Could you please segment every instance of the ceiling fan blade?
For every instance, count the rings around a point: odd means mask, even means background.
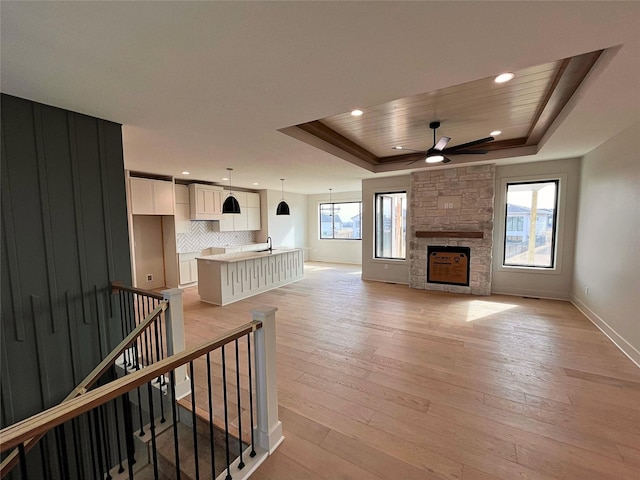
[[[452,151],[466,148],[486,143],[494,140],[494,137],[489,136],[491,137],[488,137],[469,142],[451,147],[450,147],[444,150],[447,152],[452,152]]]
[[[447,151],[447,154],[452,155],[467,155],[484,154],[488,153],[488,150],[456,150],[452,151]]]
[[[434,150],[442,151],[446,146],[451,139],[452,138],[444,136],[431,148]]]

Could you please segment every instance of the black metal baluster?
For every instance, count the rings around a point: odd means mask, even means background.
[[[149,341],[147,335],[147,331],[146,327],[143,333],[139,336],[136,342],[136,345],[140,345],[138,354],[139,360],[137,364],[137,369],[140,370],[140,363],[143,367],[150,364],[149,359]],[[137,324],[138,325],[146,318],[145,305],[144,297],[138,295],[137,300],[137,315],[138,319]],[[144,335],[145,340],[143,342],[142,335]],[[146,353],[146,357],[142,356]]]
[[[150,426],[151,437],[152,447],[152,458],[154,474],[154,479],[157,480],[159,479],[158,465],[157,452],[156,437],[155,432],[154,417],[153,396],[152,392],[153,388],[150,381],[147,382],[147,386],[148,402],[151,421]]]
[[[177,408],[177,404],[175,388],[175,371],[171,370],[170,375],[171,399],[172,408],[173,420],[174,449],[175,457],[176,475],[176,479],[180,479],[180,466],[179,451],[178,434],[177,430],[178,426]],[[216,477],[214,476],[212,479]]]
[[[126,310],[127,315],[128,330],[127,334],[133,331],[135,322],[134,294],[131,292],[127,292],[125,297],[127,305]],[[133,368],[135,364],[135,356],[134,354],[135,350],[135,342],[128,348],[129,358],[129,367]]]
[[[99,477],[96,475],[96,471],[98,468],[96,457],[96,451],[94,447],[94,439],[95,437],[93,431],[91,419],[91,413],[87,413],[85,417],[87,422],[87,427],[89,435],[88,441],[90,445],[91,455],[91,460],[92,464],[91,467],[91,471],[95,479]]]
[[[209,426],[210,442],[210,450],[212,479],[216,479],[215,470],[215,456],[214,449],[215,451],[214,438],[214,423],[213,410],[212,387],[212,380],[211,367],[210,352],[206,353],[207,369],[207,375],[208,397]]]
[[[118,416],[117,402],[115,398],[111,403],[113,407],[113,415],[116,431],[116,443],[117,449],[118,463],[119,467],[118,472],[120,474],[124,472],[122,461],[121,439],[120,432],[120,424]],[[117,378],[115,370],[115,365],[112,368],[114,378]]]
[[[226,480],[231,480],[232,478],[230,471],[230,461],[229,438],[228,406],[227,395],[226,365],[225,352],[225,347],[223,344],[221,348],[222,366],[222,373],[223,377],[222,381],[224,404],[225,430],[225,437],[226,459],[227,473]]]
[[[254,436],[254,422],[253,399],[253,392],[252,371],[252,367],[251,344],[250,336],[251,335],[247,334],[248,362],[249,391],[250,409],[251,435],[251,448],[250,457],[254,457],[256,456]]]
[[[196,480],[200,479],[199,478],[199,463],[198,454],[197,431],[197,417],[196,413],[195,392],[195,386],[194,381],[195,381],[193,360],[189,362],[190,374],[191,397],[192,409],[192,426],[193,432],[194,452],[195,470]]]
[[[94,421],[94,425],[96,432],[95,438],[96,440],[96,449],[98,461],[98,470],[101,480],[104,476],[105,469],[104,466],[102,452],[102,445],[100,423],[99,413],[97,408],[94,408],[93,413]]]
[[[162,390],[162,386],[163,386],[161,381],[162,375],[157,378],[156,383],[158,383],[160,395],[160,404],[161,418],[160,422],[161,424],[166,422],[165,414],[164,409],[164,405],[162,399],[163,394]],[[160,352],[159,347],[159,343],[160,339],[158,336],[158,328],[159,320],[160,316],[158,315],[154,321],[156,337],[156,346],[157,356],[159,357]],[[160,361],[160,358],[157,358],[156,361]]]
[[[131,405],[129,399],[129,394],[125,393],[122,397],[122,404],[124,420],[124,432],[127,450],[127,461],[129,478],[133,480],[133,466],[136,462],[135,457],[135,449],[133,436],[134,432],[131,410]]]
[[[242,423],[241,400],[240,370],[239,359],[239,342],[236,338],[235,343],[236,376],[237,392],[237,408],[238,414],[239,452],[239,457],[240,461],[238,465],[238,469],[242,469],[245,465],[243,459],[242,436]]]
[[[118,295],[120,306],[120,314],[121,328],[122,338],[124,339],[129,334],[126,332],[125,321],[125,316],[124,297],[122,291],[118,290]],[[126,372],[126,367],[128,359],[128,353],[126,348],[123,353],[123,365]]]
[[[145,435],[144,428],[144,422],[142,404],[141,398],[140,387],[137,387],[138,405],[138,409],[140,420],[140,430],[138,435],[141,437]],[[136,349],[136,370],[139,370],[140,366],[140,361],[141,351],[139,347],[138,348],[138,343],[141,342],[141,338],[142,337],[138,336],[135,341]],[[136,302],[136,310],[133,314],[137,313],[139,318],[140,312],[140,298],[138,294]]]
[[[78,446],[78,438],[80,434],[78,424],[77,418],[73,418],[71,422],[72,436],[76,466],[77,479],[82,479],[83,477],[84,468],[83,455],[81,451]]]
[[[165,358],[164,349],[164,343],[163,339],[164,339],[162,328],[162,319],[164,314],[165,313],[161,312],[158,317],[159,319],[159,329],[160,335],[159,339],[160,349],[160,358],[163,359]],[[159,305],[161,301],[158,299],[156,299],[154,308],[158,306]]]
[[[21,474],[21,480],[28,480],[28,476],[26,459],[26,455],[23,442],[18,445],[19,455],[19,459]],[[47,467],[43,461],[43,468],[46,472]],[[44,454],[43,457],[44,459]]]
[[[46,449],[45,442],[46,438],[44,438],[39,442],[40,448],[41,463],[43,470],[42,469],[43,476],[43,480],[48,480],[48,476],[49,466],[47,460]],[[26,451],[25,454],[26,455]],[[26,456],[25,457],[26,460]]]
[[[56,436],[56,443],[58,447],[59,453],[59,467],[62,479],[68,480],[70,478],[69,469],[67,450],[66,443],[66,435],[64,429],[64,424],[63,424],[55,428]]]
[[[152,341],[150,341],[150,334],[151,327],[148,325],[144,330],[143,334],[144,336],[144,342],[141,337],[141,342],[144,347],[145,359],[142,365],[149,365],[153,363],[153,350]],[[147,314],[145,311],[145,305],[143,301],[143,317],[146,318]]]
[[[155,362],[161,361],[160,360],[159,332],[158,325],[158,318],[160,317],[156,317],[153,322],[153,326],[155,337],[155,341],[154,341],[152,346],[156,347],[155,348]],[[158,377],[157,380],[158,384],[160,381],[160,377]]]
[[[106,420],[105,410],[105,406],[103,404],[97,408],[101,423],[101,427],[104,447],[105,467],[106,476],[106,480],[111,480],[110,469],[112,462],[111,448],[109,439],[108,424]]]

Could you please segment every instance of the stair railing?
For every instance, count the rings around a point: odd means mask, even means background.
[[[38,460],[35,450],[28,454],[26,444],[33,438],[52,435],[59,456],[55,472],[48,472],[49,477],[74,478],[134,478],[144,459],[136,449],[133,438],[139,435],[133,421],[134,399],[132,393],[136,390],[146,390],[145,403],[149,421],[148,434],[150,438],[148,458],[155,478],[160,478],[159,444],[158,435],[164,424],[172,426],[174,456],[175,478],[183,478],[180,462],[195,461],[196,477],[199,469],[208,467],[201,463],[207,452],[198,453],[198,423],[194,413],[199,409],[209,413],[203,418],[211,433],[209,448],[211,456],[211,478],[240,480],[249,476],[283,440],[281,423],[278,419],[275,351],[275,308],[254,309],[252,321],[202,345],[174,354],[78,396],[0,431],[0,451],[17,448],[21,478],[35,478],[30,470]],[[176,373],[182,368],[188,368],[190,373],[193,441],[184,458],[185,448],[180,449],[178,430],[180,416],[176,391]],[[222,416],[226,427],[226,461],[223,469],[216,470],[214,464],[213,426],[222,422]],[[171,407],[170,418],[157,421],[156,408],[168,396]],[[228,432],[233,424],[240,437],[232,440]],[[239,451],[238,458],[231,462],[229,452],[232,447]],[[221,367],[220,376],[211,374],[213,367]],[[166,380],[165,385],[157,385],[158,377]],[[235,358],[235,369],[226,365]],[[44,461],[45,455],[42,447],[39,455]],[[214,357],[214,353],[221,353],[219,362]],[[215,391],[220,380],[222,392]],[[204,378],[208,386],[201,385]]]
[[[124,355],[131,346],[150,326],[156,323],[161,314],[168,308],[168,301],[163,300],[141,321],[137,325],[110,353],[107,357],[86,376],[84,380],[77,385],[64,399],[62,403],[67,402],[72,399],[87,392],[103,375],[113,367],[118,359]],[[14,450],[4,459],[0,465],[0,478],[4,478],[8,473],[19,461],[19,454],[18,450]],[[23,447],[26,453],[42,438],[42,435],[37,435],[23,442]],[[4,444],[2,451],[6,450]]]

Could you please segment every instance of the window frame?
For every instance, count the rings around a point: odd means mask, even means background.
[[[334,240],[357,241],[362,241],[362,233],[363,203],[360,199],[356,201],[323,202],[319,202],[318,207],[318,236],[319,240]],[[335,224],[333,220],[335,217],[334,206],[342,204],[359,204],[360,222],[359,237],[348,238],[340,237],[335,237]],[[324,237],[322,229],[322,219],[323,211],[322,206],[331,205],[332,217],[332,237]]]
[[[378,191],[374,192],[373,203],[373,260],[385,262],[408,262],[408,254],[407,229],[409,220],[409,206],[408,208],[409,192],[405,188],[400,190],[388,191]],[[378,198],[387,195],[393,195],[396,194],[405,194],[405,229],[403,233],[405,242],[405,257],[390,257],[378,256],[378,237],[377,233],[378,219],[377,204],[378,206]]]
[[[501,212],[504,216],[498,231],[498,244],[502,249],[497,267],[502,271],[554,274],[561,274],[562,252],[562,241],[564,234],[564,205],[566,201],[563,185],[567,182],[566,173],[552,176],[532,176],[512,178],[502,178],[501,183],[502,208]],[[553,233],[551,241],[551,266],[514,264],[505,263],[505,258],[507,238],[508,204],[508,185],[539,184],[541,183],[555,183],[556,187],[554,212],[553,217]]]

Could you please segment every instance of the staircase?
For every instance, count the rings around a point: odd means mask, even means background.
[[[144,318],[128,318],[130,335],[60,404],[0,431],[0,450],[2,454],[2,478],[65,478],[76,480],[88,478],[160,480],[181,479],[244,480],[276,449],[283,439],[281,424],[278,419],[275,360],[275,307],[252,310],[254,320],[190,350],[184,350],[181,290],[175,289]],[[131,312],[129,300],[120,302]],[[110,380],[99,380],[108,371]],[[137,289],[129,289],[137,295],[142,293]]]

